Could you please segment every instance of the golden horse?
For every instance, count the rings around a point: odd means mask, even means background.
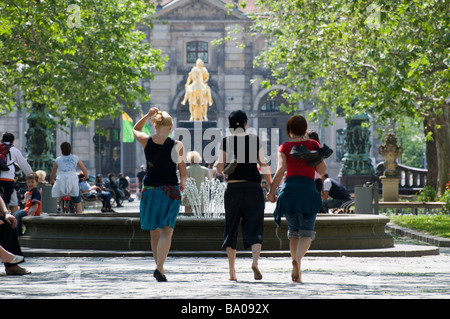
[[[188,80],[186,84],[186,92],[183,100],[180,104],[185,105],[187,101],[189,101],[190,121],[194,121],[198,120],[203,121],[207,121],[207,107],[212,105],[213,101],[212,100],[209,86],[206,83],[207,79],[204,79],[204,71],[202,67],[204,63],[197,62],[197,66],[192,68],[191,72],[189,74]],[[189,84],[191,80],[193,84]]]

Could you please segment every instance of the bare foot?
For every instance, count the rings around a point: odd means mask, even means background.
[[[254,273],[254,279],[257,280],[261,280],[263,277],[257,266],[253,265],[252,264],[252,269]]]
[[[291,273],[292,281],[301,283],[302,282],[301,279],[300,265],[299,264],[296,260],[293,260],[292,263],[293,268]]]
[[[31,272],[30,272],[24,268],[21,267],[17,265],[13,265],[13,266],[5,268],[6,275],[24,275],[31,274]]]
[[[230,270],[230,275],[229,280],[232,281],[237,281],[237,279],[236,275],[235,270]]]

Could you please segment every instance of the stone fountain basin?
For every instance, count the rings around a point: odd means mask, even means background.
[[[61,249],[112,250],[134,250],[145,251],[150,250],[150,239],[149,232],[141,230],[139,216],[113,215],[88,214],[79,215],[24,217],[23,222],[27,229],[25,235],[20,238],[22,246],[32,248]],[[316,221],[316,239],[312,242],[311,250],[342,250],[388,248],[395,246],[391,235],[385,233],[385,227],[390,218],[378,215],[367,215],[343,214],[339,215],[319,214]],[[224,218],[206,219],[191,218],[180,216],[177,221],[172,242],[171,251],[219,251],[223,240]],[[289,250],[289,241],[287,237],[287,225],[283,218],[282,227],[278,229],[272,217],[265,217],[264,225],[263,250]],[[238,249],[243,249],[240,237],[238,243]]]

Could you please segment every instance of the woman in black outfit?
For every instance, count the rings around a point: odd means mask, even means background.
[[[223,138],[217,168],[218,172],[222,173],[226,164],[231,163],[234,157],[238,162],[233,173],[229,173],[227,187],[225,193],[225,224],[224,240],[222,248],[226,249],[229,263],[230,280],[237,280],[235,268],[238,229],[241,222],[244,248],[252,248],[252,268],[255,280],[263,279],[258,267],[258,260],[262,246],[264,214],[264,197],[261,185],[261,176],[256,164],[259,164],[265,179],[271,184],[272,180],[269,169],[264,158],[264,151],[259,142],[258,136],[246,133],[247,119],[245,112],[239,110],[232,112],[229,116],[229,127],[234,135]]]

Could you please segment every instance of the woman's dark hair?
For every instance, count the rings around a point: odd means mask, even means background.
[[[306,119],[302,116],[298,115],[294,115],[289,118],[289,119],[286,124],[286,133],[290,138],[290,135],[303,136],[306,134],[307,128],[307,123]]]
[[[233,129],[241,128],[244,129],[244,123],[247,123],[247,116],[245,112],[241,110],[237,110],[230,113],[229,118],[229,127]]]
[[[309,130],[307,133],[310,139],[316,140],[320,145],[320,141],[319,136],[317,132],[313,130]]]
[[[60,147],[61,149],[62,155],[66,156],[69,155],[70,155],[71,151],[71,144],[67,142],[63,142]]]

